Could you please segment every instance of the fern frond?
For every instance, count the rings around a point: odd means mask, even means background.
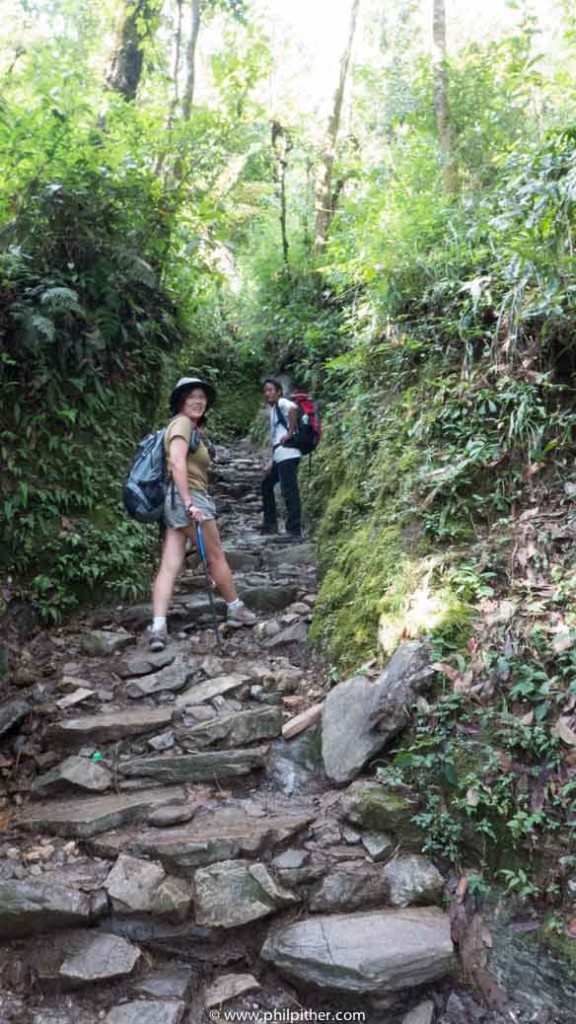
[[[41,304],[45,305],[57,310],[64,310],[77,313],[83,315],[83,310],[79,303],[78,294],[71,289],[64,287],[53,287],[44,291],[40,298]]]
[[[132,253],[126,251],[121,254],[119,262],[120,262],[124,276],[127,281],[132,281],[143,284],[150,288],[156,288],[158,283],[157,276],[150,264],[140,257]]]
[[[25,323],[25,328],[43,336],[48,342],[53,342],[55,338],[55,326],[52,320],[40,314],[35,313],[26,318]]]

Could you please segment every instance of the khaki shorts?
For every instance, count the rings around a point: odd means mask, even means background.
[[[167,490],[164,507],[164,516],[167,527],[178,529],[194,525],[194,521],[189,517],[180,495],[174,486],[170,485]],[[216,516],[216,509],[213,501],[206,491],[191,490],[191,501],[203,514],[206,520],[214,520]]]

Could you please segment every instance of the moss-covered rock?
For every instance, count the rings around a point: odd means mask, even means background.
[[[421,835],[412,820],[419,809],[419,804],[416,798],[407,791],[403,792],[389,789],[383,784],[373,781],[359,781],[353,783],[347,791],[342,803],[342,815],[352,824],[364,831],[392,833],[402,845],[419,848]]]

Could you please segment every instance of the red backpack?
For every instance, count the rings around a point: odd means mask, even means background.
[[[298,418],[296,431],[292,439],[288,442],[288,446],[298,448],[303,455],[313,452],[320,441],[322,432],[321,422],[316,403],[310,395],[304,392],[296,392],[288,396],[290,401],[294,402],[298,409]],[[277,415],[280,422],[287,428],[285,418],[277,405]]]

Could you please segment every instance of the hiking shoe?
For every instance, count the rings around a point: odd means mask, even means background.
[[[148,640],[148,644],[151,651],[156,652],[164,650],[168,641],[167,628],[161,628],[154,631],[150,626],[148,630],[149,635]]]
[[[242,625],[250,626],[255,624],[257,620],[256,615],[251,611],[241,602],[240,606],[232,610],[229,609],[227,613],[227,622],[231,625],[244,626]]]

